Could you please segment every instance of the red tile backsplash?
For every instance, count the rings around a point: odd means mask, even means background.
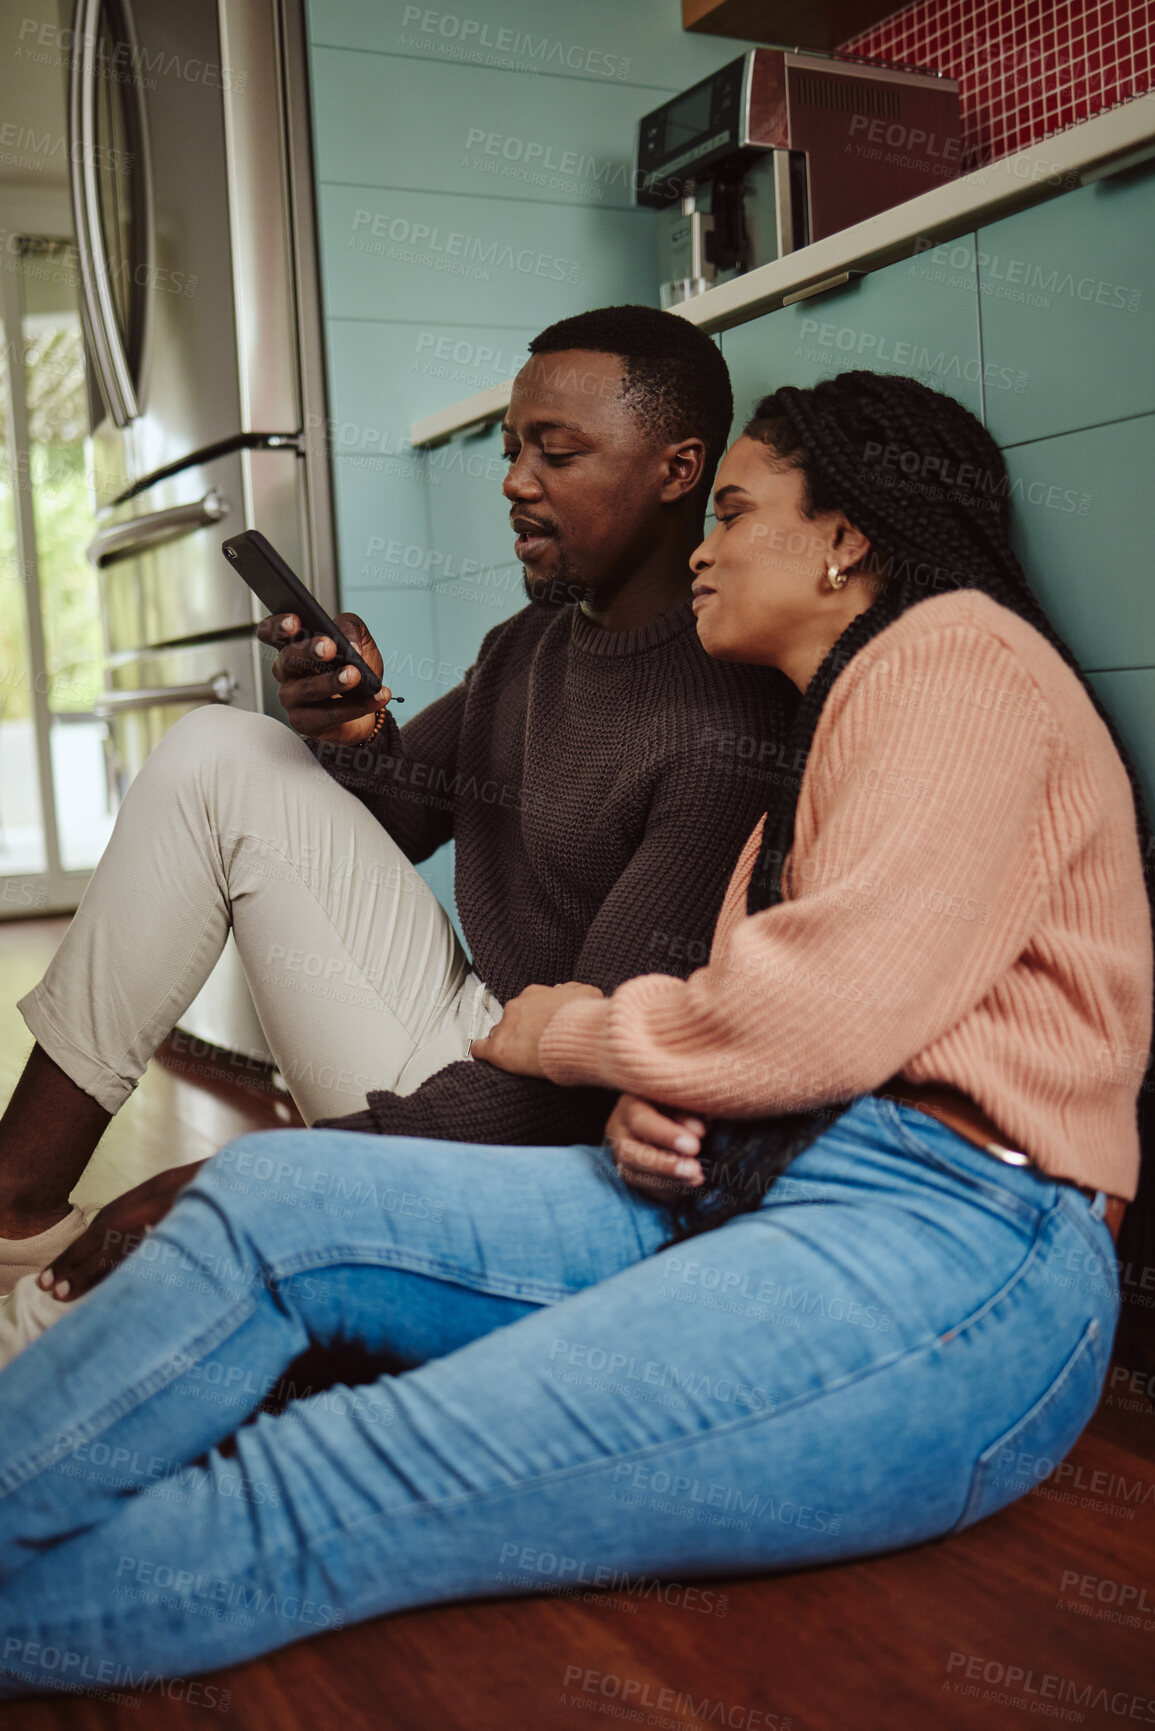
[[[959,80],[966,169],[1031,145],[1061,129],[1155,88],[1155,9],[1149,0],[970,0],[918,0],[841,46],[841,52],[872,60],[937,71]]]

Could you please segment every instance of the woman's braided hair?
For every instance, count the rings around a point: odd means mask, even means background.
[[[961,588],[980,590],[1033,625],[1078,675],[1114,741],[1131,781],[1144,864],[1148,861],[1150,832],[1139,782],[1112,722],[1030,589],[1010,541],[1010,489],[1003,457],[983,425],[957,401],[910,378],[856,370],[806,389],[785,386],[761,400],[743,433],[766,444],[770,461],[801,470],[805,484],[804,509],[809,516],[840,509],[871,543],[865,580],[878,582],[877,599],[846,628],[808,685],[796,712],[785,757],[800,770],[793,789],[769,810],[748,890],[747,911],[753,913],[782,902],[801,775],[824,703],[838,674],[857,653],[910,607],[938,593]],[[846,1109],[848,1103],[758,1120],[717,1120],[709,1127],[702,1152],[707,1183],[673,1206],[677,1241],[756,1208],[778,1175]],[[1140,1243],[1152,1243],[1150,1194],[1145,1183],[1126,1220]],[[1141,1091],[1140,1135],[1150,1147],[1150,1086]],[[1148,1183],[1153,1160],[1142,1162]]]

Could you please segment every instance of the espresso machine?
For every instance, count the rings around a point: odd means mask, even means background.
[[[962,146],[957,81],[935,75],[888,69],[814,53],[759,46],[644,116],[638,126],[634,183],[635,202],[659,209],[659,303],[665,309],[937,186],[959,174]]]

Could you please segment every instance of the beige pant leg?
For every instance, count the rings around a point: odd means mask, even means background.
[[[71,1305],[59,1301],[38,1286],[36,1272],[22,1277],[10,1293],[0,1299],[0,1370],[20,1352],[69,1311]],[[72,1302],[83,1303],[83,1297]]]
[[[471,970],[446,913],[397,845],[359,802],[331,779],[290,729],[270,718],[214,705],[195,711],[167,732],[128,790],[109,843],[44,979],[18,1005],[33,1036],[62,1069],[111,1113],[124,1103],[154,1051],[196,995],[222,950],[230,923],[266,1038],[306,1122],[360,1110],[371,1087],[408,1092],[446,1063],[467,1055],[470,1040],[490,1028],[501,1007]]]

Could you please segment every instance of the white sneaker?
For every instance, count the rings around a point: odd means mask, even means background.
[[[0,1239],[0,1298],[10,1293],[22,1277],[29,1273],[38,1273],[47,1266],[82,1233],[98,1211],[94,1206],[83,1211],[74,1204],[65,1218],[41,1234],[19,1239]]]

